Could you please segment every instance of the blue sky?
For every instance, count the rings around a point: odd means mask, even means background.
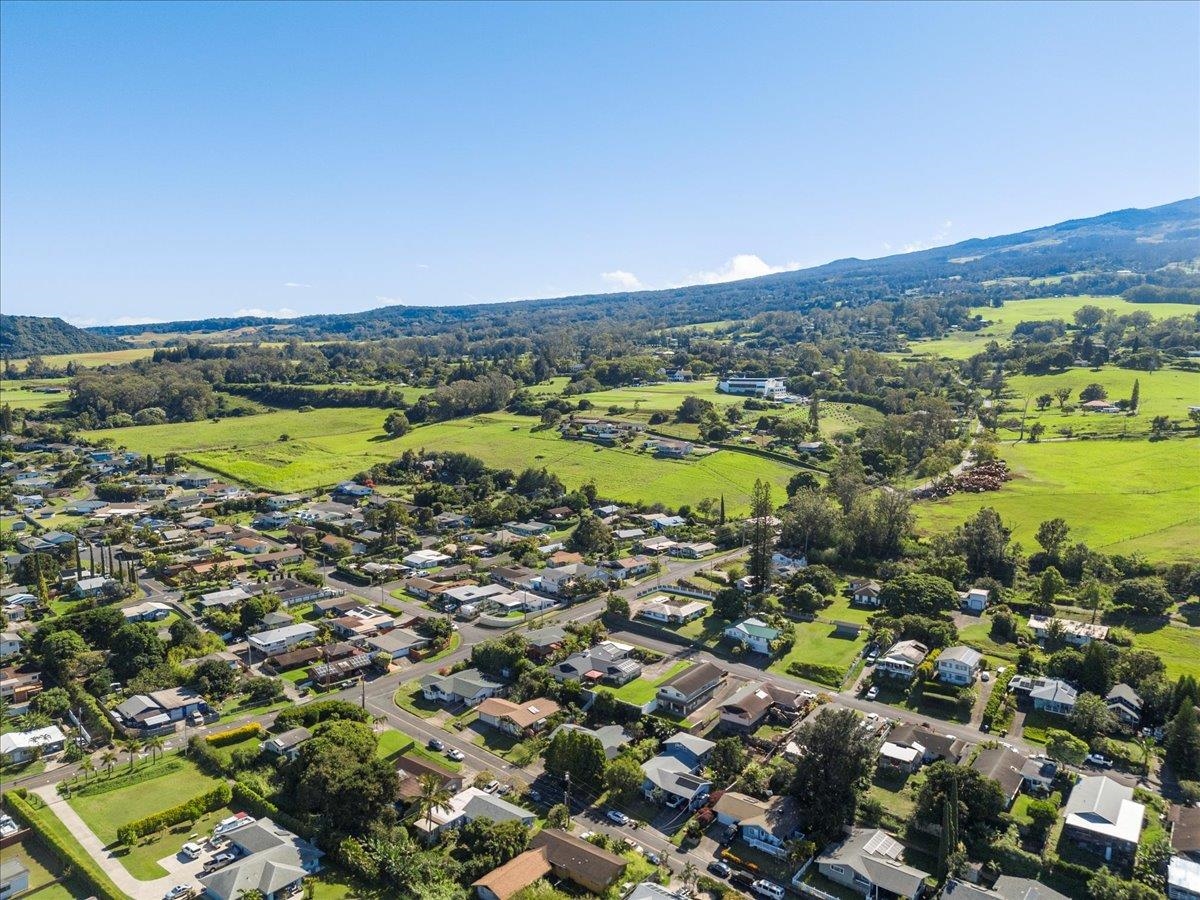
[[[455,304],[700,282],[853,256],[868,257],[1027,228],[1124,207],[1157,205],[1200,193],[1200,4],[592,5],[53,4],[3,3],[0,69],[0,295],[5,312],[54,315],[86,323],[203,317],[253,310],[284,314],[359,310],[390,303]]]

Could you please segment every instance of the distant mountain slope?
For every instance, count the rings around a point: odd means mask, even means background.
[[[1091,281],[1075,283],[1078,291],[1118,292],[1146,281],[1200,286],[1198,279],[1164,267],[1200,259],[1200,197],[1148,209],[1128,209],[1008,235],[964,241],[950,246],[868,260],[849,258],[808,269],[734,282],[669,289],[451,307],[391,306],[359,313],[314,315],[291,320],[232,318],[133,326],[105,326],[92,330],[112,337],[143,332],[201,332],[258,324],[265,335],[293,335],[304,338],[366,338],[434,334],[463,325],[494,330],[498,334],[527,334],[553,327],[598,327],[619,322],[622,327],[650,328],[748,316],[771,310],[805,310],[866,303],[915,295],[1014,297],[1012,283],[995,284],[999,280],[1086,273]]]
[[[19,358],[35,355],[47,355],[88,352],[98,352],[127,349],[129,345],[113,337],[81,329],[71,325],[59,318],[48,318],[28,316],[0,315],[0,353],[6,358]]]

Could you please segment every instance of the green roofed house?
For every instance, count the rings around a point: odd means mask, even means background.
[[[725,631],[725,636],[731,640],[744,646],[757,653],[767,654],[771,653],[770,644],[780,636],[780,631],[757,618],[748,618],[740,622],[730,626]]]

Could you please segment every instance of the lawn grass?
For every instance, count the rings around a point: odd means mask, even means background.
[[[803,662],[836,667],[843,671],[847,670],[865,646],[865,632],[855,639],[834,636],[834,627],[826,622],[795,622],[796,640],[790,651],[784,656],[774,661],[768,668],[772,671],[786,673],[791,662]]]
[[[962,523],[983,507],[995,507],[1017,540],[1027,548],[1035,546],[1034,534],[1041,521],[1062,516],[1072,528],[1071,539],[1083,541],[1096,550],[1108,553],[1141,553],[1153,561],[1176,561],[1200,558],[1200,441],[1185,437],[1158,442],[1106,440],[1005,444],[1000,449],[1016,476],[999,491],[980,494],[961,494],[915,505],[918,527],[924,533],[945,532]]]
[[[69,397],[68,393],[47,393],[31,390],[32,382],[18,382],[10,380],[0,380],[0,404],[9,404],[14,410],[21,409],[32,411],[57,408],[65,404]]]
[[[183,802],[216,786],[221,781],[204,773],[189,760],[184,760],[184,765],[158,778],[150,778],[122,788],[97,794],[72,796],[69,801],[71,806],[106,845],[117,841],[117,831],[122,825]]]
[[[421,718],[430,718],[442,708],[424,699],[420,685],[415,681],[400,685],[393,698],[395,704],[406,711]]]
[[[1061,319],[1071,325],[1075,311],[1085,305],[1094,305],[1123,316],[1136,311],[1143,311],[1158,319],[1194,314],[1197,307],[1184,304],[1136,304],[1114,296],[1085,296],[1019,299],[1008,301],[1001,308],[979,307],[971,310],[972,315],[978,315],[989,324],[975,332],[959,331],[938,339],[910,342],[910,352],[914,355],[929,355],[958,360],[965,359],[983,351],[990,340],[1003,343],[1011,338],[1015,326],[1021,321],[1043,321]]]
[[[17,860],[25,866],[29,874],[29,894],[21,895],[27,897],[35,897],[39,900],[59,898],[70,900],[75,897],[87,896],[90,892],[82,882],[72,878],[59,885],[50,884],[62,875],[64,868],[51,851],[35,836],[31,834],[21,841],[4,848],[3,855],[5,860]]]
[[[621,701],[640,707],[647,703],[654,698],[660,685],[691,666],[689,662],[681,660],[674,664],[656,679],[637,678],[617,688],[604,687],[599,689],[607,691]]]
[[[1186,674],[1194,676],[1200,674],[1200,629],[1172,623],[1166,626],[1154,627],[1144,624],[1130,623],[1125,625],[1134,633],[1134,647],[1152,651],[1164,661],[1167,678],[1174,679]]]
[[[184,843],[209,834],[219,821],[234,814],[235,810],[229,807],[222,807],[206,814],[194,822],[184,822],[139,843],[131,848],[118,850],[115,854],[131,875],[140,880],[152,880],[169,874],[157,861],[179,854]]]
[[[724,494],[731,516],[746,511],[755,479],[769,480],[780,496],[794,469],[785,463],[732,451],[721,451],[702,457],[680,460],[661,460],[642,450],[601,447],[589,442],[563,440],[555,430],[534,430],[535,420],[503,413],[420,426],[401,438],[388,439],[381,430],[383,411],[371,408],[316,409],[310,412],[285,411],[221,420],[104,430],[91,433],[94,439],[108,438],[133,450],[159,455],[178,451],[194,464],[240,482],[271,491],[300,491],[331,485],[377,463],[393,459],[409,449],[469,452],[495,467],[519,470],[531,466],[545,466],[558,475],[570,490],[594,479],[604,496],[623,502],[661,502],[675,507]]]

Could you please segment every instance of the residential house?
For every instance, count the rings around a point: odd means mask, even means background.
[[[786,395],[787,391],[782,378],[778,377],[764,377],[731,375],[718,382],[718,389],[721,393],[759,396],[772,401],[778,396]]]
[[[771,643],[780,637],[781,632],[758,618],[748,618],[725,629],[724,636],[728,639],[754,652],[765,654],[771,654]]]
[[[807,704],[802,692],[767,681],[746,684],[719,705],[721,724],[729,728],[748,731],[755,729],[771,709],[780,709],[786,714],[796,714]]]
[[[1131,727],[1136,727],[1140,725],[1142,714],[1143,701],[1132,687],[1124,683],[1119,683],[1112,688],[1105,698],[1107,707],[1121,723]]]
[[[461,791],[464,785],[463,776],[429,760],[411,753],[407,753],[398,759],[397,768],[398,782],[397,799],[399,803],[406,806],[411,804],[421,796],[421,780],[423,776],[432,775],[437,778],[442,787],[453,795]]]
[[[372,488],[367,486],[358,484],[354,482],[342,482],[337,485],[332,495],[334,501],[355,501],[362,498],[370,496],[373,492]]]
[[[574,654],[548,670],[557,681],[575,680],[587,684],[601,683],[616,687],[626,684],[641,675],[643,668],[638,661],[629,657],[629,648],[611,641],[605,641],[585,651]]]
[[[294,649],[300,644],[313,639],[317,636],[318,630],[314,625],[307,623],[296,623],[255,634],[248,637],[248,643],[253,649],[266,656],[273,656]]]
[[[1053,788],[1054,781],[1058,774],[1059,768],[1057,763],[1043,756],[1028,758],[1021,767],[1020,771],[1023,779],[1024,788],[1029,792],[1043,794],[1049,794]]]
[[[542,661],[561,648],[563,642],[566,637],[566,632],[564,626],[550,625],[527,632],[523,634],[530,654],[535,660]]]
[[[209,708],[204,698],[190,688],[176,687],[132,696],[126,699],[113,710],[114,717],[128,728],[139,729],[154,729],[180,721],[196,712],[206,713]]]
[[[24,732],[6,732],[0,736],[0,756],[6,764],[20,764],[41,756],[47,756],[63,751],[67,738],[58,726],[51,725],[45,727]]]
[[[982,749],[971,763],[971,768],[999,785],[1006,800],[1006,808],[1010,807],[1025,782],[1024,769],[1028,761],[1024,756],[1003,746]]]
[[[808,564],[805,554],[794,551],[775,551],[772,555],[772,566],[777,573],[783,574],[806,568]]]
[[[412,651],[423,649],[431,645],[431,639],[407,628],[398,628],[387,632],[375,635],[367,638],[365,644],[372,654],[384,654],[392,661],[408,657]]]
[[[676,546],[676,542],[668,537],[662,536],[649,538],[640,540],[638,546],[643,553],[648,553],[658,555],[671,550]]]
[[[1176,804],[1171,807],[1169,815],[1171,844],[1176,855],[1184,856],[1200,863],[1200,807],[1188,807]]]
[[[314,682],[321,685],[329,685],[349,679],[360,678],[364,672],[373,665],[372,657],[365,653],[356,651],[336,661],[326,661],[309,667],[307,671],[308,677]]]
[[[30,884],[30,872],[26,865],[18,858],[11,856],[0,861],[0,900],[8,900],[28,891]]]
[[[403,557],[403,563],[413,569],[424,570],[433,568],[443,565],[451,560],[450,556],[431,549],[419,549]]]
[[[476,706],[486,698],[494,696],[503,689],[504,685],[472,668],[444,676],[433,673],[423,676],[421,680],[422,693],[427,700],[452,704],[464,704],[468,706]]]
[[[960,601],[962,610],[968,612],[981,613],[988,608],[990,597],[990,591],[987,589],[974,587],[965,592],[960,592]]]
[[[478,705],[479,720],[509,734],[518,737],[539,732],[544,729],[549,718],[559,712],[560,706],[554,701],[543,697],[521,703],[514,703],[498,697],[489,697]]]
[[[957,765],[965,754],[968,745],[961,739],[938,733],[926,724],[905,724],[898,725],[890,731],[880,750],[883,764],[913,772],[922,765],[945,760]]]
[[[981,668],[983,657],[979,651],[963,645],[956,645],[942,651],[936,663],[938,679],[951,684],[962,685],[973,684]]]
[[[657,437],[644,442],[645,447],[654,451],[657,456],[682,459],[690,455],[696,447],[692,442]]]
[[[301,745],[312,737],[311,731],[304,727],[297,727],[263,741],[259,746],[262,751],[277,756],[284,757],[289,760],[294,760],[299,752]]]
[[[232,900],[257,891],[266,900],[282,900],[297,894],[304,878],[320,871],[323,853],[312,844],[278,825],[268,818],[262,818],[227,834],[237,858],[227,866],[197,877],[204,888],[204,895],[218,900]]]
[[[1144,805],[1133,800],[1133,788],[1103,775],[1081,777],[1072,790],[1064,809],[1066,818],[1063,836],[1083,849],[1101,856],[1106,863],[1123,868],[1131,866],[1135,857],[1146,812]]]
[[[859,580],[851,583],[851,595],[854,603],[862,606],[877,607],[882,605],[880,594],[883,586],[876,580]]]
[[[721,824],[737,826],[743,841],[753,848],[779,858],[787,857],[787,843],[802,836],[800,831],[798,810],[794,799],[789,796],[773,796],[766,802],[735,791],[725,791],[712,807]]]
[[[576,563],[545,569],[535,575],[534,585],[549,594],[556,595],[583,581],[594,581],[607,582],[615,577],[606,570],[582,563]]]
[[[253,564],[260,568],[273,571],[288,565],[295,565],[303,562],[305,558],[305,551],[300,548],[289,548],[280,550],[261,553],[253,557]]]
[[[652,571],[655,564],[655,560],[643,555],[636,555],[602,563],[605,567],[613,570],[619,578],[624,579],[632,578],[647,574]]]
[[[114,582],[106,576],[95,576],[97,577],[88,578],[77,581],[72,591],[72,596],[79,598],[90,598],[97,597],[103,594],[108,585]]]
[[[909,680],[913,678],[917,669],[930,653],[927,646],[915,640],[901,640],[888,649],[885,654],[878,658],[875,664],[875,672]]]
[[[560,880],[568,881],[594,894],[605,895],[622,877],[628,865],[624,858],[558,829],[544,829],[533,838],[529,849],[483,876],[472,884],[474,895],[481,900],[507,900],[542,879],[552,876]]]
[[[1034,708],[1059,715],[1069,715],[1074,709],[1078,694],[1075,688],[1061,679],[1038,676],[1018,676],[1013,677],[1009,683],[1009,690],[1029,700]]]
[[[1107,640],[1109,630],[1108,626],[1034,614],[1029,617],[1029,627],[1039,644],[1044,644],[1053,631],[1057,630],[1063,642],[1078,647],[1083,647],[1095,640]]]
[[[339,637],[349,640],[371,637],[390,630],[395,627],[396,622],[393,617],[374,607],[360,605],[350,609],[331,621],[330,626]]]
[[[497,823],[512,821],[519,821],[531,826],[537,818],[535,813],[476,787],[467,787],[451,797],[446,805],[434,808],[431,815],[417,817],[411,824],[429,840],[447,828],[456,828],[475,819],[485,818]]]
[[[22,637],[16,631],[5,631],[0,634],[0,659],[6,659],[20,653],[24,642]]]
[[[1174,856],[1169,860],[1167,875],[1167,892],[1168,900],[1200,900],[1200,862],[1180,856]]]
[[[670,624],[682,624],[703,617],[710,607],[706,602],[661,594],[657,594],[649,598],[637,613],[638,617],[652,621]]]
[[[168,604],[155,601],[146,601],[134,605],[122,608],[121,612],[127,623],[160,621],[166,619],[173,610]]]
[[[718,549],[716,545],[710,542],[688,542],[686,543],[679,543],[672,547],[669,551],[671,555],[691,559],[700,559],[717,551]]]
[[[868,898],[889,897],[917,900],[925,891],[925,880],[930,874],[902,862],[904,847],[897,841],[880,829],[853,828],[848,836],[826,847],[815,857],[819,872],[827,878]]]
[[[711,699],[726,675],[726,671],[709,662],[702,662],[682,671],[659,685],[656,695],[657,708],[675,716],[687,716]]]
[[[664,743],[664,752],[642,763],[643,780],[642,791],[647,798],[659,802],[664,802],[673,807],[685,805],[691,810],[703,805],[711,791],[711,782],[696,774],[701,764],[687,748],[679,745],[669,750]]]
[[[1037,881],[1031,879],[1002,875],[991,888],[954,878],[948,880],[941,896],[941,900],[1070,900],[1066,896]]]

